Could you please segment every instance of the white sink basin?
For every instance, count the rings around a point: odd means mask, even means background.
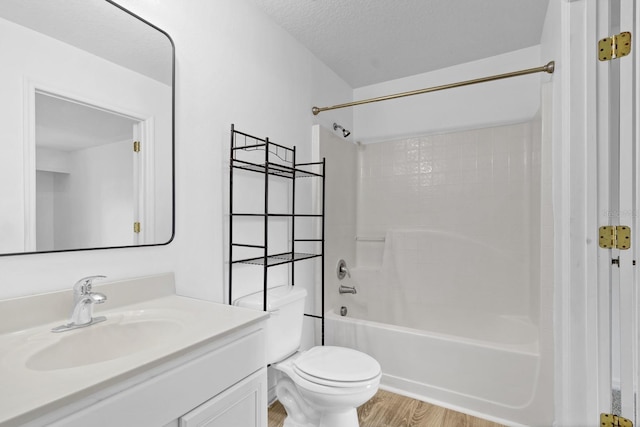
[[[174,311],[164,310],[150,312],[146,311],[110,315],[105,322],[57,334],[51,334],[45,337],[40,336],[39,339],[51,341],[28,358],[25,363],[26,368],[37,371],[46,371],[73,368],[120,358],[141,351],[150,349],[162,344],[164,340],[171,340],[184,329],[183,312],[178,315]]]

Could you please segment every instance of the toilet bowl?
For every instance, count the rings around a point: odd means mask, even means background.
[[[278,399],[285,408],[288,416],[283,427],[358,427],[357,407],[365,403],[377,392],[381,375],[380,366],[376,360],[366,354],[347,348],[325,346],[323,347],[314,347],[274,365],[278,373],[276,389]]]
[[[234,305],[260,310],[265,309],[271,313],[265,328],[267,360],[275,369],[277,398],[287,411],[284,427],[359,427],[356,407],[365,403],[377,392],[381,376],[381,368],[376,360],[364,353],[348,348],[329,346],[318,346],[302,352],[298,351],[300,347],[306,290],[290,286],[280,286],[267,290],[267,307],[264,306],[263,292],[258,292],[235,300]]]

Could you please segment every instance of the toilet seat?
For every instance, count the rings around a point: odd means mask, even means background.
[[[367,354],[347,348],[328,346],[319,346],[306,351],[294,360],[292,366],[295,373],[302,378],[315,384],[341,388],[353,388],[367,386],[373,381],[378,381],[381,373],[381,369],[379,363]]]

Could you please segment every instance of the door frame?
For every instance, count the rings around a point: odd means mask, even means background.
[[[90,99],[86,97],[62,88],[25,77],[24,82],[23,174],[24,186],[24,252],[36,252],[36,93],[40,93],[99,109],[138,121],[135,131],[139,136],[144,148],[134,162],[134,181],[136,190],[133,195],[138,198],[134,203],[134,210],[137,214],[138,221],[144,224],[139,235],[132,238],[132,245],[153,243],[155,224],[155,201],[154,122],[153,115],[128,110],[119,106],[115,106],[101,100]]]
[[[598,228],[610,222],[609,159],[607,144],[610,130],[608,126],[608,65],[597,60],[597,40],[609,34],[608,0],[550,0],[549,7],[559,15],[557,37],[549,42],[556,55],[556,73],[553,77],[553,120],[552,127],[553,151],[554,261],[555,405],[555,426],[595,426],[599,424],[599,413],[611,411],[611,319],[610,302],[611,264],[610,251],[600,250]]]

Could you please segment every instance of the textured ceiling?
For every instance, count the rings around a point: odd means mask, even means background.
[[[354,88],[417,74],[488,57],[539,44],[548,0],[291,0],[250,0],[299,41]]]

